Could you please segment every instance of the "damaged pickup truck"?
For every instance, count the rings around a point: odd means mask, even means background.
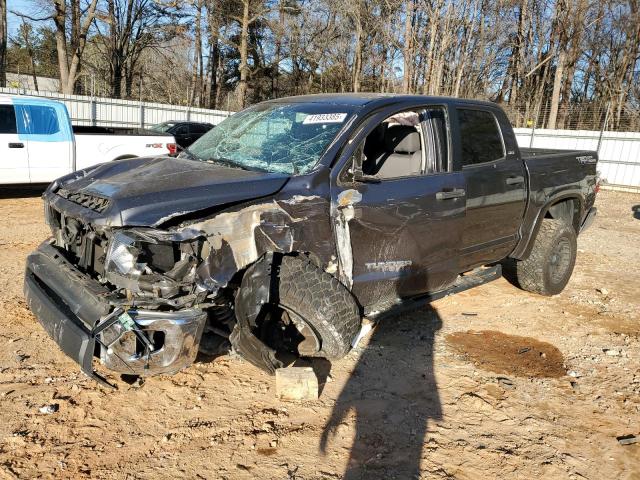
[[[294,356],[339,359],[348,353],[361,328],[361,318],[454,293],[500,277],[502,260],[516,262],[517,279],[524,289],[546,295],[558,294],[567,284],[576,259],[576,235],[595,218],[596,152],[520,149],[503,110],[491,103],[439,97],[347,94],[293,97],[261,103],[231,116],[179,155],[114,161],[61,177],[44,192],[45,214],[53,235],[28,257],[24,292],[31,309],[54,341],[94,379],[105,381],[94,369],[94,358],[111,371],[138,375],[171,374],[191,364],[199,351],[213,356],[232,349],[270,373]]]

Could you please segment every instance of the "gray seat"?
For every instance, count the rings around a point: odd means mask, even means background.
[[[380,178],[390,178],[401,177],[420,174],[422,169],[422,157],[420,136],[414,127],[398,125],[388,127],[385,133],[385,146],[386,154],[381,156],[376,162],[376,171],[375,175]]]

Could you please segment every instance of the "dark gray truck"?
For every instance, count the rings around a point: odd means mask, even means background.
[[[569,280],[576,258],[576,236],[595,218],[596,152],[520,149],[505,113],[493,103],[439,97],[355,94],[292,97],[261,103],[231,116],[177,157],[139,158],[112,162],[68,175],[52,183],[42,197],[52,236],[27,258],[25,292],[29,306],[54,341],[94,379],[105,381],[94,369],[95,357],[111,371],[140,375],[172,373],[191,364],[199,351],[213,356],[234,349],[252,363],[271,373],[293,356],[338,359],[347,353],[361,328],[361,319],[460,291],[499,277],[503,261],[515,262],[517,280],[524,289],[544,295],[558,294]]]

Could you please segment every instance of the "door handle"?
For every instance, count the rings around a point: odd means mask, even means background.
[[[520,184],[524,183],[524,177],[522,176],[511,176],[506,179],[506,184],[509,185],[513,185]]]
[[[8,147],[11,148],[24,148],[24,144],[22,143],[16,143],[10,142],[9,144],[8,142]]]
[[[444,190],[436,193],[436,200],[442,200],[458,198],[464,197],[466,193],[464,189],[452,189],[448,190]]]

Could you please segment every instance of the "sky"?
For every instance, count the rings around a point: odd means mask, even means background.
[[[36,15],[42,12],[41,2],[34,0],[7,0],[7,8],[8,12],[7,16],[8,32],[10,36],[16,32],[21,22],[21,18],[12,13],[12,11],[20,12],[32,15]]]

